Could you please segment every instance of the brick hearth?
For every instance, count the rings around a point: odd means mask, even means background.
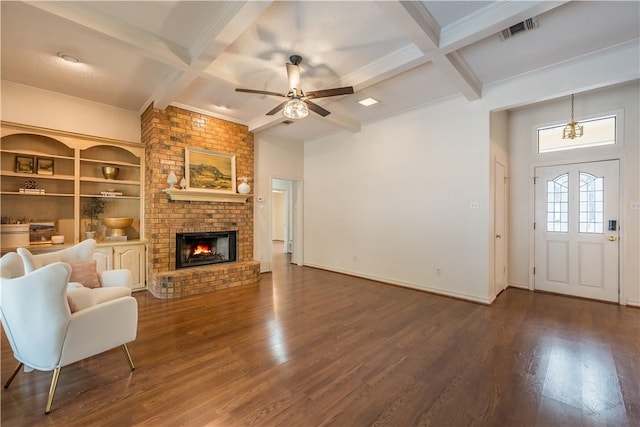
[[[179,179],[184,176],[184,151],[185,147],[206,149],[213,152],[230,153],[236,156],[236,176],[253,176],[254,154],[253,136],[245,126],[170,106],[163,111],[150,107],[142,114],[142,140],[146,145],[145,200],[145,233],[149,247],[150,279],[148,289],[158,298],[174,298],[236,286],[256,285],[259,280],[259,262],[253,260],[253,197],[240,203],[193,201],[172,201],[162,190],[168,188],[167,177],[172,170]],[[187,268],[175,270],[175,232],[224,231],[238,230],[237,262]]]

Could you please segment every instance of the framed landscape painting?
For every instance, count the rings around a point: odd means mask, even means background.
[[[235,156],[230,154],[213,152],[208,150],[191,148],[185,148],[185,176],[187,183],[187,189],[193,189],[204,190],[222,193],[236,193],[236,173]]]

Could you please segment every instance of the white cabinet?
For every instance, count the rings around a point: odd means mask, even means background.
[[[142,289],[146,288],[146,252],[144,244],[133,244],[135,245],[121,246],[114,246],[114,269],[127,269],[131,271],[133,276],[133,289]]]
[[[102,272],[104,271],[113,269],[113,247],[96,247],[93,254],[93,259],[96,260],[96,267],[98,272]]]
[[[131,271],[133,278],[133,290],[146,289],[146,247],[145,243],[139,242],[125,242],[117,244],[99,244],[94,251],[93,257],[97,262],[97,267],[98,271],[102,271],[114,269],[127,269]]]

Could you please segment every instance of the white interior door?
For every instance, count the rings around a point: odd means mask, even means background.
[[[506,288],[507,283],[506,274],[506,187],[506,173],[504,165],[496,160],[495,165],[494,198],[494,273],[495,295],[497,295]]]
[[[619,285],[619,260],[618,225],[619,207],[619,161],[607,161],[571,164],[536,168],[535,200],[535,289],[601,300],[617,302]]]

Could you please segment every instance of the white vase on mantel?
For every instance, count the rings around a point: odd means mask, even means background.
[[[169,189],[174,189],[175,187],[175,185],[178,181],[176,176],[174,172],[170,172],[167,179],[167,183],[169,184]]]
[[[243,194],[249,194],[251,189],[250,188],[249,184],[245,180],[241,180],[243,181],[238,185],[237,189],[238,193]]]

